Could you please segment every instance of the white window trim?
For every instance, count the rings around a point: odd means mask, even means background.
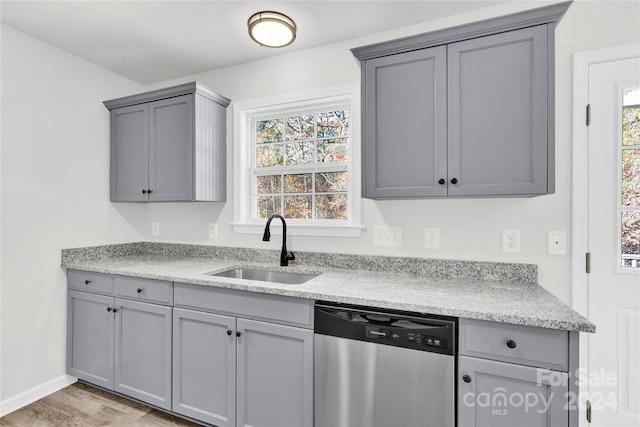
[[[251,162],[251,121],[257,117],[263,117],[267,114],[274,116],[299,111],[307,106],[312,109],[317,109],[324,104],[331,105],[338,103],[350,105],[350,166],[348,188],[351,206],[350,216],[347,221],[329,221],[322,223],[316,221],[306,220],[302,223],[294,220],[287,221],[287,230],[290,235],[306,236],[359,237],[364,227],[360,222],[360,176],[360,99],[358,86],[350,85],[331,88],[234,103],[234,221],[231,225],[235,233],[252,234],[262,234],[267,220],[251,218],[251,176],[250,172]],[[278,231],[279,222],[274,222]]]

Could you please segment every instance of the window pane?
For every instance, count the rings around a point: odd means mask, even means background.
[[[318,162],[338,162],[347,161],[349,157],[348,148],[348,139],[333,139],[335,140],[318,141]]]
[[[295,143],[289,143],[285,145],[286,149],[286,164],[291,165],[308,164],[314,162],[314,142],[297,142]]]
[[[324,172],[316,174],[316,179],[315,183],[316,187],[316,192],[347,192],[347,171],[341,172]]]
[[[264,143],[281,142],[283,141],[284,127],[284,119],[276,119],[272,120],[261,121],[256,123],[256,142],[260,144]]]
[[[267,218],[276,213],[281,213],[281,206],[282,196],[257,196],[256,213],[256,218]]]
[[[307,193],[312,192],[312,174],[297,174],[293,175],[284,175],[284,193]]]
[[[622,122],[623,134],[623,146],[640,145],[640,87],[625,88],[623,94],[623,118]]]
[[[297,195],[295,196],[284,196],[285,206],[285,218],[304,219],[312,219],[312,195]]]
[[[282,180],[281,175],[269,175],[265,176],[257,176],[257,193],[281,193],[282,189],[281,184]]]
[[[282,145],[278,144],[269,144],[271,145],[260,146],[256,147],[256,167],[267,167],[271,166],[282,165],[283,163]]]
[[[337,111],[331,112],[321,113],[317,115],[317,138],[348,136],[348,130],[349,119],[347,111]]]
[[[640,211],[623,211],[621,221],[621,237],[622,266],[627,267],[640,268]]]
[[[286,140],[288,141],[310,139],[314,138],[314,115],[302,115],[300,116],[290,117],[286,119]]]
[[[640,150],[622,150],[622,202],[623,206],[640,206]]]
[[[316,195],[316,219],[347,219],[347,194],[328,194],[324,195]]]

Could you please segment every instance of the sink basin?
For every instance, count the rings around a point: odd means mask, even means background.
[[[245,268],[234,268],[215,273],[206,273],[212,276],[233,278],[240,279],[288,284],[301,284],[318,276],[319,274],[277,271],[263,269]]]

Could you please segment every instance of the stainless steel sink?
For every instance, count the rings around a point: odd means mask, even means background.
[[[277,271],[264,269],[246,268],[234,268],[215,273],[206,273],[212,276],[233,278],[240,279],[288,284],[299,284],[304,283],[318,276],[320,274]]]

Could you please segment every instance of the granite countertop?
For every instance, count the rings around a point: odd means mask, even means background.
[[[279,267],[276,252],[237,248],[220,248],[203,246],[147,243],[142,243],[63,250],[61,266],[65,268],[233,289],[302,298],[492,321],[573,331],[596,332],[593,324],[537,284],[537,267],[525,264],[479,263],[442,260],[305,253],[296,254],[297,260],[288,267]],[[212,276],[208,274],[236,267],[249,267],[305,273],[321,273],[316,277],[302,284],[282,284]]]

